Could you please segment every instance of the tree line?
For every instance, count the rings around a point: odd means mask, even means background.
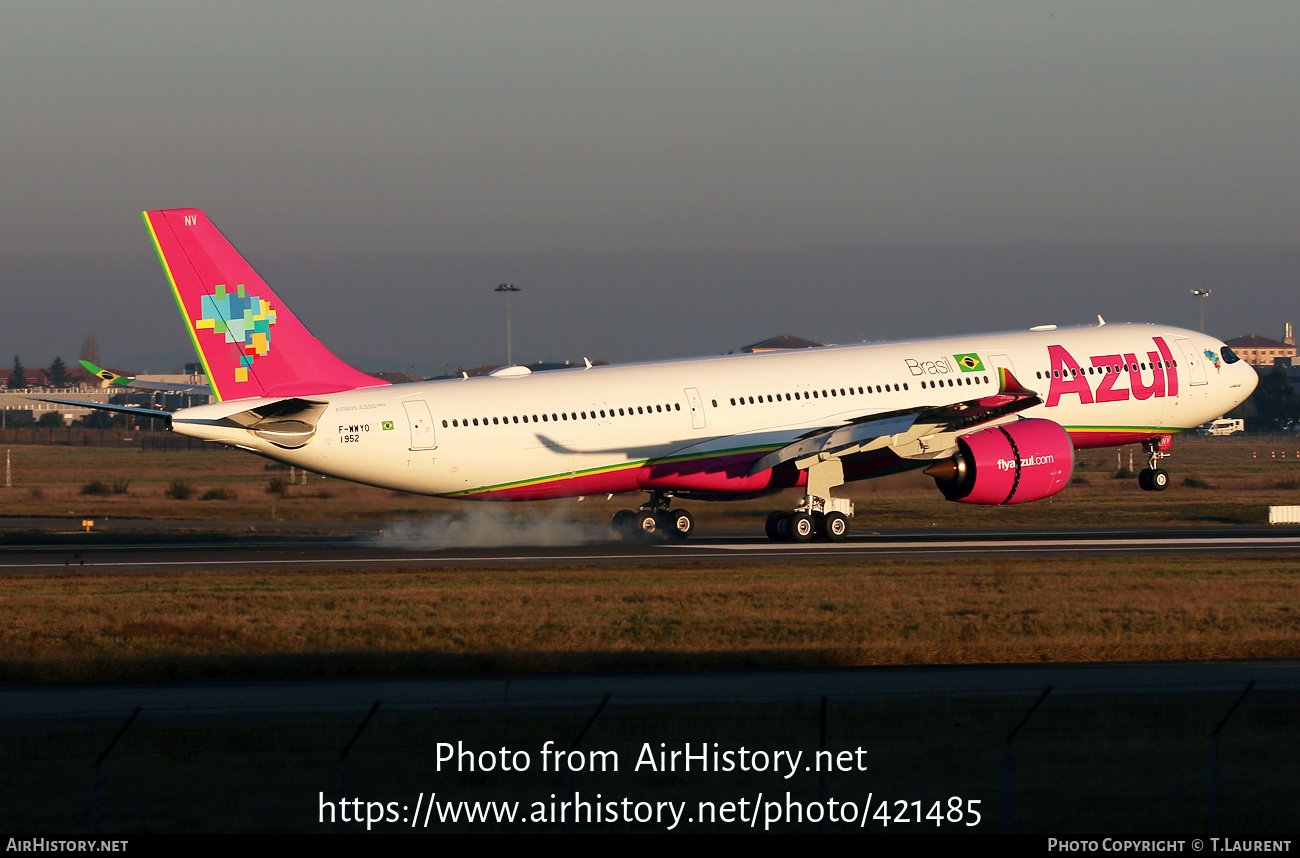
[[[74,374],[60,356],[55,358],[49,367],[44,369],[44,383],[38,386],[60,389],[76,386],[84,382],[85,378],[78,378],[85,373]],[[28,377],[28,372],[19,355],[14,355],[13,367],[5,384],[8,389],[13,390],[26,389],[33,386]]]

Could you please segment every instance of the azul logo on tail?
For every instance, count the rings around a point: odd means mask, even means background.
[[[202,317],[193,321],[196,331],[205,329],[224,335],[225,342],[236,345],[239,351],[238,364],[234,371],[236,382],[247,382],[248,372],[256,358],[266,356],[270,351],[271,328],[276,322],[276,312],[269,301],[247,293],[244,284],[237,285],[235,294],[228,294],[226,284],[215,285],[215,294],[202,297]]]
[[[1178,374],[1172,352],[1163,337],[1152,337],[1156,350],[1146,352],[1146,370],[1135,353],[1092,355],[1088,359],[1094,372],[1100,370],[1097,387],[1093,388],[1088,378],[1089,373],[1063,345],[1048,345],[1051,380],[1045,407],[1055,407],[1064,395],[1078,395],[1080,404],[1124,401],[1130,399],[1145,399],[1178,396]],[[1125,376],[1123,369],[1127,369],[1127,387],[1117,386]],[[1149,385],[1144,377],[1148,372],[1152,376]]]
[[[219,400],[315,394],[386,385],[383,381],[355,370],[323,347],[200,210],[185,209],[144,212],[143,216],[206,373]]]

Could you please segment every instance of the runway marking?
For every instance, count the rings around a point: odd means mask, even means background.
[[[694,549],[710,549],[726,551],[817,550],[925,550],[996,549],[1040,549],[1083,548],[1094,549],[1140,547],[1185,547],[1271,545],[1283,546],[1300,545],[1300,537],[1203,537],[1195,538],[1068,539],[1045,540],[985,540],[861,542],[790,544],[786,543],[727,544],[689,546]]]
[[[0,563],[2,570],[58,570],[70,572],[116,569],[250,567],[285,566],[308,567],[344,567],[352,565],[408,566],[414,564],[596,562],[637,560],[652,562],[659,560],[716,559],[721,556],[754,553],[769,557],[796,557],[847,555],[864,553],[928,555],[985,555],[993,553],[1058,553],[1082,551],[1099,554],[1115,553],[1145,549],[1192,550],[1199,548],[1290,549],[1300,547],[1300,536],[1073,539],[1009,539],[930,541],[876,541],[800,544],[767,542],[681,545],[670,543],[653,544],[621,552],[570,554],[467,555],[441,554],[421,556],[229,559],[96,561],[93,557],[80,561],[14,562]]]
[[[515,561],[589,561],[599,559],[605,555],[534,555],[512,556],[458,556],[355,558],[340,557],[324,559],[304,559],[181,560],[169,561],[125,561],[73,563],[12,563],[0,564],[0,569],[57,568],[75,572],[81,569],[99,569],[115,567],[148,567],[258,565],[331,565],[340,567],[360,563],[387,564],[404,564],[425,562],[494,561],[510,562]],[[648,555],[608,555],[615,557],[645,557]]]

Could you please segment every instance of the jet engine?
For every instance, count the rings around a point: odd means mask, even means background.
[[[1074,463],[1074,449],[1069,435],[1061,425],[1047,419],[1022,419],[1015,422],[988,428],[961,436],[957,440],[959,451],[950,458],[939,460],[925,469],[948,500],[981,504],[1012,504],[1038,500],[1055,495],[1069,483]]]

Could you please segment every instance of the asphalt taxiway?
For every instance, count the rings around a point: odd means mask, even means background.
[[[629,541],[597,537],[574,540],[568,544],[530,544],[506,531],[475,545],[447,545],[436,540],[360,532],[349,535],[224,535],[155,541],[145,534],[122,542],[77,544],[75,534],[66,534],[59,544],[0,546],[0,574],[115,573],[281,570],[490,566],[605,565],[690,562],[761,563],[798,561],[849,562],[871,559],[1039,556],[1175,555],[1247,555],[1300,553],[1300,528],[1204,527],[1158,529],[1054,529],[1015,531],[954,530],[860,533],[842,543],[776,544],[750,531],[711,534],[685,541]]]

